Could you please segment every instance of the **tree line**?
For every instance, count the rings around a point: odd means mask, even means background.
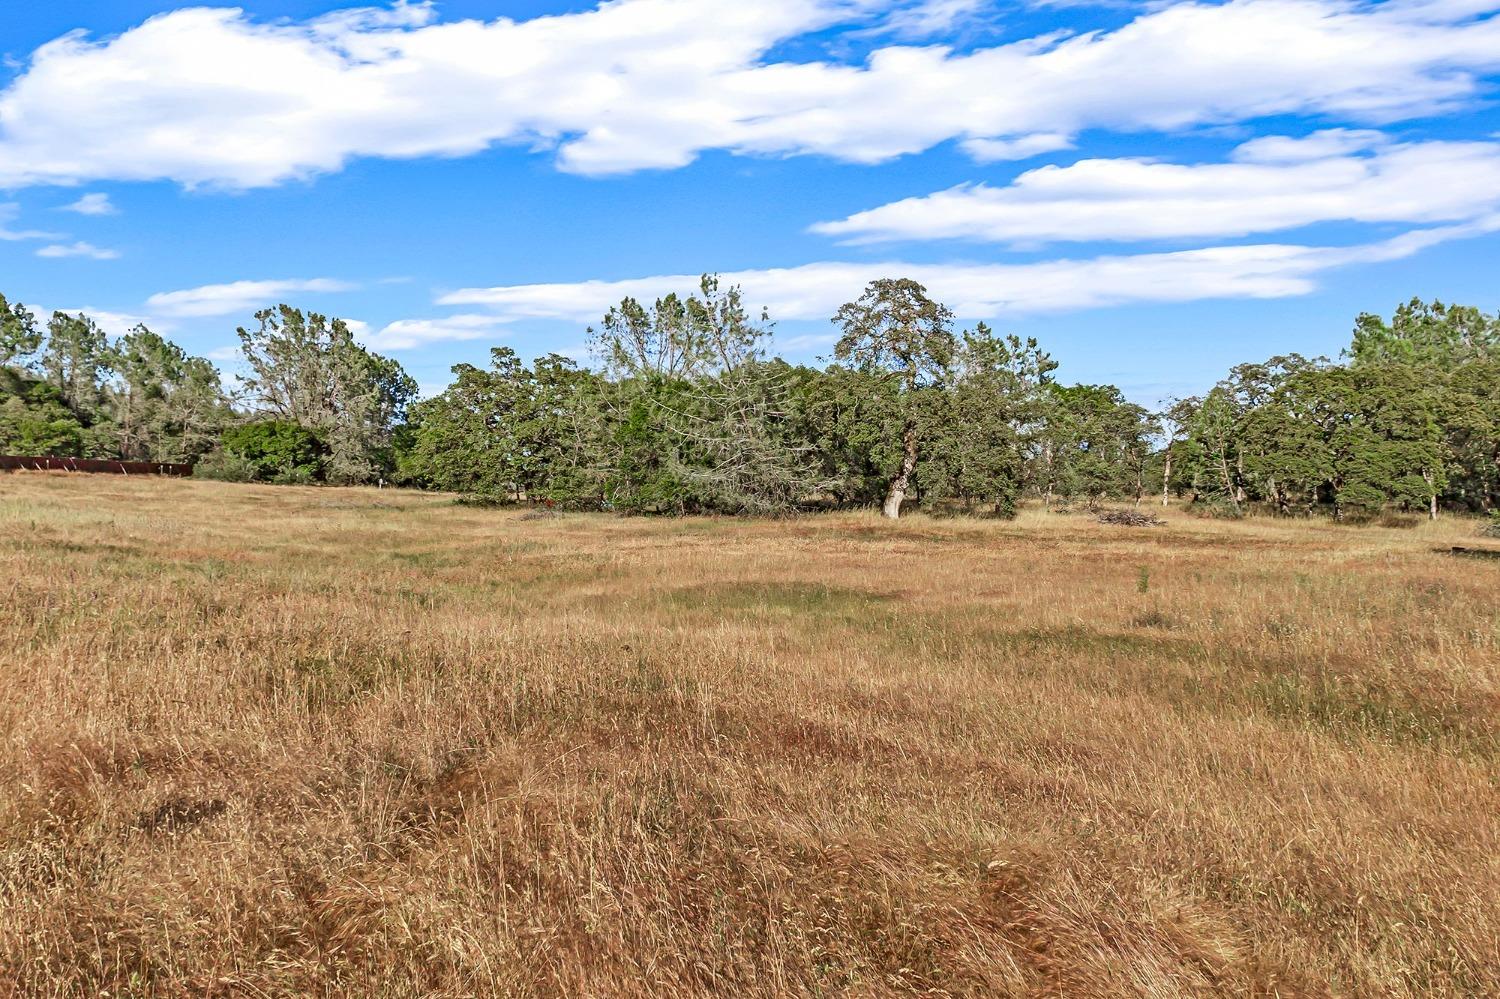
[[[247,481],[368,483],[380,481],[457,492],[482,502],[533,503],[637,513],[778,515],[808,508],[878,506],[892,518],[908,507],[1010,516],[1026,496],[1048,505],[1183,498],[1203,511],[1234,516],[1251,508],[1358,519],[1386,509],[1482,511],[1500,505],[1500,317],[1469,307],[1410,301],[1390,318],[1358,316],[1350,345],[1339,361],[1293,355],[1238,366],[1208,392],[1149,412],[1109,385],[1066,385],[1053,378],[1057,365],[1035,340],[998,334],[983,323],[960,331],[951,312],[912,280],[877,280],[832,318],[840,334],[831,358],[821,366],[793,364],[771,354],[771,318],[749,312],[740,292],[706,276],[697,292],[645,304],[626,298],[590,330],[591,367],[553,353],[527,364],[508,347],[494,348],[488,367],[458,364],[445,391],[425,400],[398,363],[362,347],[341,320],[282,306],[262,311],[238,335],[246,373],[231,390],[213,366],[142,326],[111,340],[87,316],[56,313],[43,326],[27,309],[0,296],[0,452],[198,463],[197,474]]]

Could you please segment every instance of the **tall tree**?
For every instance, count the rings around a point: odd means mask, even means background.
[[[952,329],[953,316],[949,309],[929,298],[923,285],[909,279],[880,279],[872,282],[858,300],[842,305],[833,320],[843,330],[835,351],[837,358],[865,371],[882,373],[898,385],[901,402],[899,465],[893,468],[882,509],[887,518],[898,519],[916,467],[921,446],[918,390],[942,385],[949,376],[957,344]]]
[[[38,327],[34,315],[19,302],[10,303],[4,295],[0,293],[0,365],[23,364],[40,349],[42,342],[42,332]]]
[[[787,511],[821,486],[811,449],[790,438],[791,386],[785,367],[765,363],[765,349],[770,337],[769,318],[751,319],[738,288],[721,289],[716,277],[705,275],[698,295],[664,297],[648,309],[629,297],[608,312],[598,330],[590,330],[591,344],[612,384],[605,397],[612,412],[614,443],[609,490],[612,502],[624,508],[774,513]]]
[[[922,407],[926,450],[916,470],[924,501],[952,498],[969,507],[983,501],[999,516],[1013,516],[1022,489],[1026,456],[1040,430],[1046,404],[1048,377],[1057,364],[1038,347],[1037,340],[997,335],[982,322],[960,338],[947,391],[928,391]]]
[[[66,405],[87,425],[98,419],[103,399],[103,384],[109,361],[107,336],[92,319],[82,314],[70,315],[55,311],[48,325],[46,344],[41,361],[47,380],[56,387]]]
[[[254,374],[243,383],[264,412],[291,420],[318,433],[329,449],[326,473],[331,481],[348,483],[369,482],[393,468],[392,434],[418,389],[414,380],[393,360],[369,351],[355,341],[346,322],[282,305],[256,313],[258,329],[238,329],[243,353]]]
[[[109,363],[119,380],[110,394],[111,412],[120,456],[131,459],[177,462],[191,461],[209,450],[231,415],[217,369],[205,359],[190,356],[180,347],[141,324],[114,342],[109,349]]]

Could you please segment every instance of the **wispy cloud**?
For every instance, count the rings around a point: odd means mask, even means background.
[[[64,206],[64,210],[87,216],[105,216],[118,214],[118,210],[107,193],[88,193],[68,205]]]
[[[68,244],[53,244],[37,249],[36,256],[44,258],[84,258],[103,261],[118,259],[121,254],[116,250],[98,247],[86,241],[79,241]]]
[[[394,351],[415,349],[432,343],[475,340],[496,337],[510,320],[500,316],[484,314],[461,314],[441,318],[405,319],[392,322],[367,339],[366,344],[373,349]]]
[[[1233,237],[1292,229],[1320,222],[1431,224],[1478,218],[1500,208],[1500,143],[1437,141],[1389,144],[1378,132],[1331,130],[1300,138],[1262,137],[1238,147],[1231,161],[1185,165],[1144,159],[1086,159],[1065,167],[1048,166],[1024,173],[1006,187],[969,183],[930,195],[902,200],[812,227],[813,231],[852,243],[952,239],[1007,243]]]
[[[742,287],[746,301],[782,320],[825,320],[876,278],[909,277],[920,282],[964,319],[982,319],[1133,304],[1289,297],[1313,292],[1321,275],[1335,268],[1403,259],[1441,242],[1500,231],[1500,213],[1457,225],[1412,231],[1390,239],[1348,247],[1263,244],[1013,264],[877,262],[819,262],[796,267],[723,273],[722,282]],[[440,297],[440,304],[488,308],[498,320],[554,319],[580,323],[593,322],[625,296],[648,300],[670,292],[689,293],[697,286],[699,276],[678,274],[613,281],[593,281],[464,289]]]
[[[9,227],[19,214],[21,206],[11,203],[0,203],[0,241],[9,241],[46,240],[62,238],[59,234],[45,231],[13,229]]]
[[[335,293],[356,290],[359,286],[349,282],[326,278],[275,280],[246,280],[153,294],[145,303],[151,312],[174,317],[208,317],[250,312],[278,304],[299,293]]]

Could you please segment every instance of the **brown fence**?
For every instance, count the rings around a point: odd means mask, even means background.
[[[0,455],[0,470],[54,470],[74,472],[137,475],[191,476],[193,465],[183,464],[60,457],[33,457]]]

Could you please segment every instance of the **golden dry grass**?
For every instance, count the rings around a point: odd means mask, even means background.
[[[0,992],[18,996],[1211,995],[1493,995],[1500,991],[1499,563],[1438,553],[1474,530],[1458,520],[1404,530],[1261,521],[1222,524],[1171,514],[1166,528],[1130,529],[1031,511],[1012,524],[839,515],[784,522],[655,521],[583,516],[532,522],[418,493],[252,487],[158,480],[15,475],[0,478]]]

